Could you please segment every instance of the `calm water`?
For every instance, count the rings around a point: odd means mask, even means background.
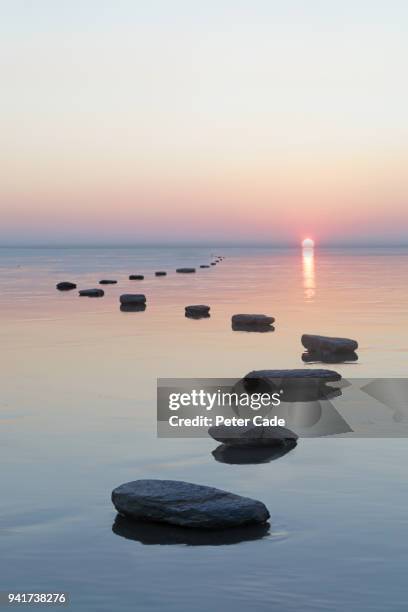
[[[300,337],[304,332],[355,337],[360,341],[359,362],[334,367],[348,377],[405,376],[408,351],[408,250],[315,251],[314,256],[296,251],[257,249],[216,249],[228,258],[221,264],[193,275],[175,275],[174,268],[209,262],[211,249],[155,249],[0,249],[1,365],[0,441],[1,475],[0,525],[1,564],[0,590],[69,591],[72,610],[121,612],[133,610],[207,611],[216,609],[297,611],[403,611],[407,609],[408,490],[406,483],[408,440],[302,439],[293,451],[273,462],[256,465],[231,465],[215,461],[211,453],[217,445],[209,439],[157,439],[155,415],[156,377],[236,377],[258,368],[302,367]],[[184,542],[178,531],[131,532],[122,524],[116,524],[109,493],[115,485],[138,478],[173,478],[216,486],[263,500],[272,514],[269,533],[247,533],[219,546],[193,537]],[[267,335],[231,332],[230,317],[235,312],[260,312],[276,316],[276,331]],[[77,292],[60,293],[55,290],[56,281],[75,280],[80,288],[94,287],[102,277],[118,278],[118,286],[107,286],[104,299],[78,298]],[[146,312],[120,313],[117,303],[120,292],[143,292],[149,297]],[[212,318],[198,321],[184,318],[184,305],[191,303],[211,303]],[[146,281],[127,281],[130,273],[146,273]],[[154,278],[152,270],[168,269],[168,277]]]

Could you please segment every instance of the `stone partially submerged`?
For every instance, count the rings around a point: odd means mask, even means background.
[[[256,370],[249,373],[234,386],[234,392],[261,393],[279,393],[281,402],[312,401],[318,399],[329,399],[341,395],[341,389],[327,384],[341,381],[341,375],[335,371],[326,369],[305,369],[288,369]]]
[[[79,292],[79,296],[96,297],[100,297],[104,296],[104,292],[103,290],[98,288],[93,288],[95,289],[88,289],[80,290]]]
[[[249,332],[254,331],[261,332],[270,331],[274,331],[273,324],[276,318],[262,314],[233,314],[231,321],[233,331],[247,331]]]
[[[145,305],[146,301],[146,296],[143,294],[123,294],[119,297],[121,305],[129,305],[133,306],[138,305]]]
[[[211,487],[199,485],[181,481],[165,480],[139,480],[123,484],[113,490],[112,495],[112,502],[119,513],[133,520],[166,523],[183,527],[203,529],[222,529],[266,522],[270,516],[269,512],[262,502]]]
[[[233,465],[246,465],[267,463],[279,459],[297,447],[297,441],[285,441],[285,443],[271,446],[232,446],[225,444],[220,444],[217,448],[212,451],[212,455],[217,462]]]
[[[136,274],[134,274],[129,276],[129,280],[142,280],[144,279],[144,275]]]
[[[187,317],[194,318],[207,318],[211,315],[209,314],[210,308],[210,306],[204,305],[190,305],[185,307],[185,314]]]
[[[71,282],[66,281],[64,282],[59,282],[56,286],[57,290],[62,291],[67,291],[75,289],[77,286],[76,284]]]
[[[180,268],[176,269],[176,272],[179,273],[186,273],[184,274],[191,273],[195,273],[196,271],[196,269],[194,268],[184,267],[186,268]]]
[[[116,284],[117,284],[117,280],[109,279],[103,279],[99,281],[99,284],[103,285]]]
[[[236,314],[232,316],[232,323],[244,323],[250,325],[256,325],[263,324],[270,325],[275,322],[275,318],[273,317],[262,314]]]
[[[352,339],[337,337],[330,337],[307,334],[303,334],[301,338],[301,342],[306,349],[310,351],[323,352],[354,352],[358,347],[358,342]]]
[[[167,274],[167,272],[165,271],[156,271],[155,274],[156,277],[166,276]]]
[[[285,427],[279,426],[256,426],[252,424],[246,426],[228,426],[222,425],[210,427],[208,432],[211,437],[224,445],[236,447],[268,447],[272,446],[283,445],[287,442],[295,442],[298,438],[297,434]]]

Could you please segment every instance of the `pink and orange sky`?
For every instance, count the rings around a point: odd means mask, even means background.
[[[353,0],[220,1],[154,0],[145,3],[128,0],[38,0],[34,2],[2,1],[0,69],[2,88],[0,111],[1,209],[0,244],[120,244],[192,242],[295,244],[309,234],[320,244],[408,244],[408,153],[406,59],[408,52],[408,6],[405,1]]]

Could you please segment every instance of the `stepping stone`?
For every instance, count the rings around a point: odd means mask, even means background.
[[[196,318],[200,318],[209,317],[210,306],[202,305],[191,305],[185,307],[185,313],[187,317]]]
[[[280,393],[281,402],[301,402],[314,401],[318,399],[330,399],[341,395],[342,392],[340,388],[328,385],[327,383],[337,382],[341,380],[341,375],[333,370],[317,369],[305,369],[277,370],[265,370],[253,371],[248,374],[234,386],[234,390],[241,393],[244,391],[250,394],[257,393]]]
[[[216,262],[213,262],[209,265],[213,266],[217,265]]]
[[[79,296],[96,297],[100,297],[104,296],[104,292],[103,290],[98,288],[93,288],[95,289],[90,289],[80,290],[79,292]]]
[[[200,268],[210,268],[210,265],[200,265]]]
[[[208,431],[209,435],[217,441],[228,446],[239,447],[265,447],[285,444],[286,441],[296,441],[298,438],[297,434],[285,427],[279,426],[256,426],[252,424],[246,426],[228,426],[222,425],[210,427]]]
[[[222,444],[212,451],[212,455],[217,462],[233,465],[244,465],[268,463],[282,457],[293,450],[297,445],[297,441],[285,441],[285,443],[272,446],[244,447],[239,447]]]
[[[177,271],[175,272],[180,273],[195,273],[196,271],[196,269],[194,268],[179,268],[175,270]]]
[[[273,317],[262,314],[236,314],[232,316],[232,323],[244,323],[249,325],[253,324],[254,325],[264,324],[265,325],[270,325],[275,322],[275,318]]]
[[[281,382],[289,381],[290,382],[295,381],[318,382],[324,384],[328,382],[336,382],[341,380],[341,374],[333,370],[321,369],[313,369],[302,368],[298,369],[276,369],[252,371],[245,376],[243,380],[247,381],[256,380],[273,381],[277,380]]]
[[[129,280],[142,280],[144,279],[144,275],[130,275],[129,278]]]
[[[150,521],[201,529],[222,529],[266,522],[270,516],[269,512],[262,502],[211,487],[181,481],[165,480],[138,480],[120,485],[112,491],[112,501],[117,511],[124,516],[139,521]]]
[[[232,316],[232,329],[235,331],[259,332],[263,332],[274,331],[272,324],[275,320],[274,317],[269,316],[261,314],[237,314]]]
[[[99,284],[106,285],[113,284],[117,284],[117,280],[104,279],[99,281]]]
[[[74,283],[70,282],[59,282],[56,286],[56,288],[60,291],[67,291],[75,289],[78,286]]]
[[[142,294],[124,294],[119,297],[121,305],[133,305],[131,306],[145,304],[146,302],[146,296]]]
[[[305,348],[311,351],[333,351],[331,352],[344,351],[353,352],[358,348],[358,344],[355,340],[346,338],[321,336],[317,335],[303,334],[301,338],[301,342]]]
[[[155,274],[155,276],[159,277],[162,276],[166,276],[167,274],[167,272],[163,271],[156,271]]]

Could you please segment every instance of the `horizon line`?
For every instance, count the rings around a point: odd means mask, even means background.
[[[35,244],[25,243],[0,244],[0,249],[16,248],[31,249],[72,249],[79,248],[86,249],[109,248],[127,249],[136,248],[233,248],[258,248],[281,249],[301,249],[303,245],[292,243],[278,243],[273,244],[264,242],[260,243],[250,242],[225,243],[219,242],[215,243],[199,242],[161,242],[131,243],[92,243],[83,242],[79,243],[33,243]],[[404,248],[408,247],[408,242],[394,243],[384,243],[380,242],[364,243],[347,243],[335,242],[331,243],[323,242],[323,243],[315,245],[314,249],[343,248]]]

